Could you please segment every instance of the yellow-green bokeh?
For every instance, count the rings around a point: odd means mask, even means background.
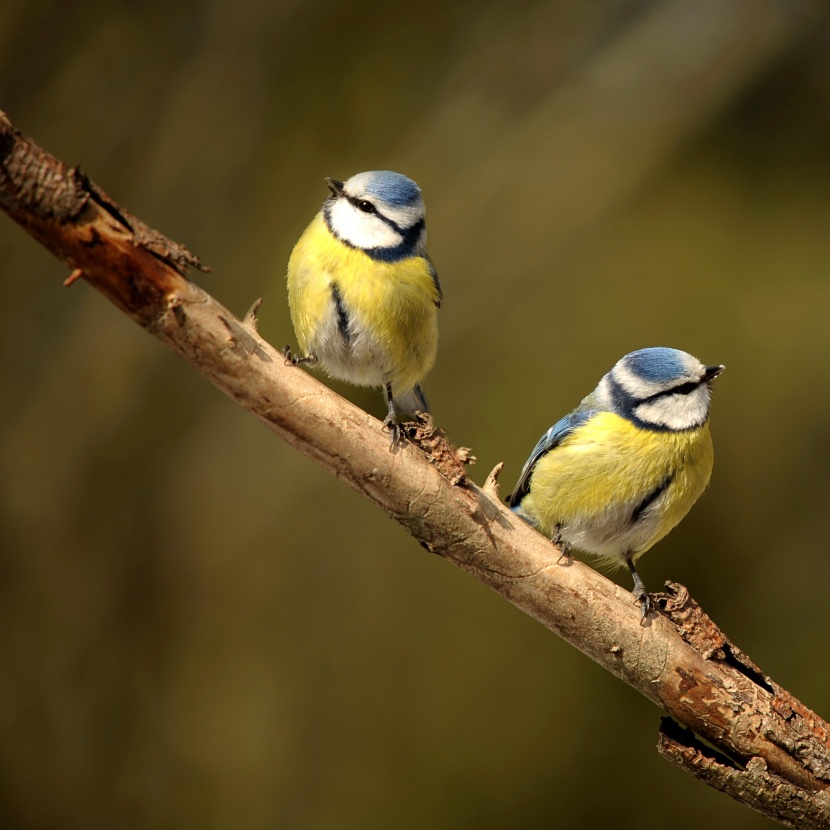
[[[653,591],[666,579],[681,581],[763,670],[826,718],[830,713],[828,505],[830,489],[830,17],[816,2],[677,2],[348,3],[265,0],[113,3],[6,0],[0,32],[0,108],[46,149],[83,169],[124,207],[196,252],[214,271],[193,278],[239,315],[263,295],[260,332],[278,347],[292,341],[283,274],[292,245],[327,194],[321,178],[386,167],[411,175],[425,191],[432,255],[444,288],[439,359],[426,385],[437,422],[479,458],[471,474],[479,483],[500,459],[508,489],[540,433],[581,399],[622,354],[642,346],[667,344],[728,367],[715,389],[712,424],[717,459],[711,487],[683,524],[642,560],[641,573]],[[653,751],[660,714],[652,705],[470,578],[423,550],[384,514],[287,447],[84,284],[61,288],[66,270],[11,222],[0,217],[0,465],[0,826],[14,828],[494,828],[759,828],[773,825],[669,766]],[[378,392],[336,387],[368,410],[384,414]]]

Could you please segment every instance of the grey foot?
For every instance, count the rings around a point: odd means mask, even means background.
[[[383,420],[383,426],[390,431],[390,451],[394,451],[400,444],[402,435],[401,428],[396,416],[391,413]]]
[[[634,565],[632,558],[626,555],[625,561],[632,575],[634,586],[633,594],[635,601],[640,603],[642,611],[641,623],[645,622],[652,608],[650,597],[641,578],[638,573]]]
[[[318,361],[317,355],[311,354],[304,356],[294,355],[289,345],[286,345],[282,351],[282,354],[287,364],[296,365],[305,365],[314,366]]]
[[[571,552],[572,547],[571,543],[564,540],[561,535],[561,525],[555,525],[554,533],[551,538],[552,542],[560,548],[561,552],[559,559],[557,560],[557,564],[561,564],[564,558],[565,562],[565,565],[572,565],[573,559]]]
[[[644,623],[652,609],[652,605],[650,595],[644,589],[640,591],[636,589],[632,592],[636,603],[637,601],[641,606],[642,612],[641,619],[641,623]]]

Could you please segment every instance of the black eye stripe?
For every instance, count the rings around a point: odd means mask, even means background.
[[[683,395],[687,395],[692,393],[700,386],[703,381],[699,381],[697,382],[689,382],[673,388],[659,392],[646,398],[641,401],[643,403],[653,401],[666,396],[678,394]]]
[[[678,394],[687,395],[694,391],[698,388],[699,384],[698,382],[688,382],[670,391],[674,394]]]
[[[368,214],[375,213],[376,211],[375,205],[368,199],[362,199],[350,196],[345,196],[349,203],[361,211]]]
[[[350,204],[368,215],[374,215],[385,224],[394,230],[395,232],[404,236],[408,234],[415,236],[420,233],[425,224],[423,218],[419,219],[415,224],[408,228],[403,228],[394,221],[379,211],[371,201],[350,196],[343,194]]]

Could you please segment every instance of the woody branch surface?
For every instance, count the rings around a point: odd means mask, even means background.
[[[641,625],[639,609],[628,592],[581,563],[560,561],[560,551],[501,505],[493,480],[481,489],[465,476],[463,459],[427,421],[407,428],[408,439],[393,453],[380,422],[348,402],[302,370],[286,364],[282,355],[258,335],[253,314],[241,321],[185,276],[188,266],[200,267],[197,258],[123,210],[76,168],[67,167],[17,131],[0,112],[0,207],[84,280],[289,443],[388,513],[424,546],[475,577],[647,697],[684,728],[666,719],[659,741],[659,752],[703,781],[790,827],[830,828],[830,727],[768,677],[725,637],[679,585],[656,598],[660,612]]]

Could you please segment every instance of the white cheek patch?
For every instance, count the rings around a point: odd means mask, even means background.
[[[634,413],[637,418],[647,424],[666,427],[671,430],[683,430],[702,425],[708,416],[710,397],[710,390],[708,384],[703,383],[695,390],[687,395],[677,394],[669,394],[639,405],[635,408]]]
[[[338,198],[331,207],[329,215],[331,226],[337,236],[349,244],[359,249],[384,248],[390,248],[398,245],[403,241],[403,237],[376,215],[364,213],[356,208],[346,198]]]

